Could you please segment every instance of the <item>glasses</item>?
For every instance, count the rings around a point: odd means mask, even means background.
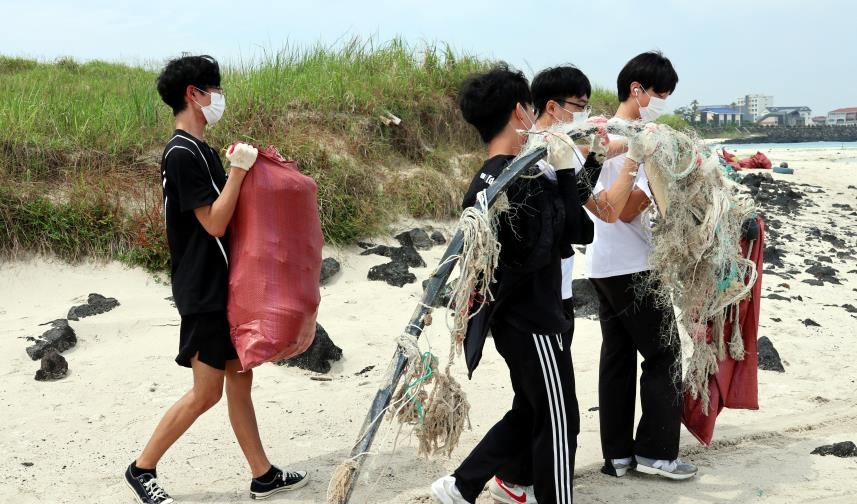
[[[194,88],[201,92],[206,94],[217,93],[225,96],[224,91],[221,87],[217,87],[211,86],[210,85],[209,90],[204,90],[195,86],[194,87]]]
[[[563,99],[557,99],[553,101],[559,102],[579,108],[582,111],[586,113],[591,113],[592,107],[588,103],[582,104],[567,100]]]

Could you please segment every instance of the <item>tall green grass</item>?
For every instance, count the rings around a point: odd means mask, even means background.
[[[217,149],[237,140],[278,146],[283,154],[296,160],[319,184],[319,205],[325,237],[332,242],[347,242],[379,231],[383,225],[403,212],[416,216],[449,217],[457,211],[457,196],[475,169],[472,162],[463,170],[454,167],[461,154],[483,151],[477,135],[462,119],[454,102],[459,86],[467,75],[487,69],[491,63],[441,45],[410,46],[399,39],[384,43],[355,39],[336,48],[320,46],[304,49],[288,46],[255,60],[222,67],[228,109],[221,123],[207,131],[207,141]],[[173,128],[173,115],[157,94],[155,82],[159,69],[95,61],[84,63],[65,58],[48,63],[0,56],[0,187],[2,226],[0,230],[0,254],[23,250],[54,253],[72,260],[88,254],[122,259],[157,270],[169,264],[156,191],[159,187],[158,165],[161,151]],[[616,109],[607,91],[596,89],[591,100],[596,112],[608,114]],[[403,121],[394,127],[381,120],[391,113]]]

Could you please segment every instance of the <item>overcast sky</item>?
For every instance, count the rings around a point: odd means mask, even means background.
[[[225,62],[245,60],[279,49],[288,42],[291,46],[331,45],[353,36],[374,37],[382,42],[398,35],[411,43],[447,42],[457,50],[506,61],[531,75],[543,67],[572,62],[584,71],[593,83],[615,89],[615,76],[627,60],[645,50],[660,49],[672,60],[681,80],[667,107],[672,110],[697,98],[701,105],[726,104],[747,93],[774,95],[774,105],[807,105],[815,115],[825,115],[830,109],[857,105],[857,2],[850,0],[599,0],[562,2],[485,0],[393,0],[275,2],[210,0],[183,2],[172,0],[127,1],[113,0],[0,0],[4,21],[0,36],[0,54],[50,60],[60,56],[156,65],[184,51],[208,53]]]

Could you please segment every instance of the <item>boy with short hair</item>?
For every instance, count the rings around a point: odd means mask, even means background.
[[[251,396],[253,371],[243,371],[230,337],[230,326],[226,316],[228,285],[228,226],[234,212],[242,181],[256,160],[257,150],[248,144],[235,144],[227,154],[232,170],[227,178],[217,152],[204,141],[205,127],[214,125],[222,116],[225,106],[218,63],[211,56],[187,56],[170,61],[157,79],[159,95],[174,111],[176,128],[164,151],[161,167],[165,221],[171,257],[171,278],[175,304],[181,317],[179,351],[175,362],[193,370],[193,386],[164,415],[141,454],[127,468],[124,479],[139,503],[146,504],[168,504],[174,502],[156,479],[156,465],[165,453],[201,415],[219,401],[225,388],[231,425],[252,472],[251,497],[258,499],[306,485],[306,471],[282,471],[270,463],[262,447]]]
[[[599,374],[599,412],[602,449],[605,461],[602,472],[619,478],[631,469],[672,479],[688,479],[697,473],[696,467],[678,458],[681,411],[681,357],[679,337],[673,323],[673,310],[659,302],[651,288],[648,260],[650,251],[648,214],[643,212],[651,202],[652,197],[642,160],[650,154],[642,151],[643,142],[630,142],[628,153],[606,161],[594,190],[595,195],[585,206],[595,217],[595,239],[586,252],[586,269],[599,297],[602,344]],[[646,52],[630,60],[618,75],[617,84],[620,104],[615,117],[631,121],[652,122],[663,111],[666,99],[676,88],[678,77],[670,61],[659,52]],[[642,415],[634,436],[637,352],[643,356],[640,395]],[[666,327],[672,330],[666,339],[661,333]],[[637,285],[648,286],[638,294]]]

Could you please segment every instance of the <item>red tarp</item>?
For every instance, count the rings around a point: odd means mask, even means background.
[[[746,258],[748,244],[752,246],[749,259],[756,264],[757,280],[751,291],[751,297],[739,302],[739,322],[745,350],[744,361],[735,361],[729,355],[719,363],[718,371],[709,379],[710,402],[708,416],[703,413],[700,399],[693,399],[688,391],[684,394],[682,420],[687,428],[703,445],[708,446],[712,440],[717,415],[725,408],[758,410],[758,382],[757,378],[758,366],[757,338],[761,295],[764,240],[764,223],[758,216],[759,236],[752,244],[742,241],[742,251]],[[731,340],[732,324],[727,320],[724,325],[724,338],[727,344]],[[710,325],[707,334],[708,341],[712,341],[712,331]]]
[[[744,168],[765,169],[770,169],[772,164],[765,154],[757,151],[757,153],[751,157],[739,160],[736,155],[727,151],[723,147],[720,157],[728,164],[738,171]]]
[[[231,328],[231,336],[244,371],[267,362],[291,357],[305,351],[314,339],[317,310],[320,300],[319,281],[323,240],[317,204],[317,187],[313,179],[300,173],[296,163],[283,159],[273,146],[265,150],[260,149],[257,160],[244,179],[230,228],[229,294],[227,310]]]

